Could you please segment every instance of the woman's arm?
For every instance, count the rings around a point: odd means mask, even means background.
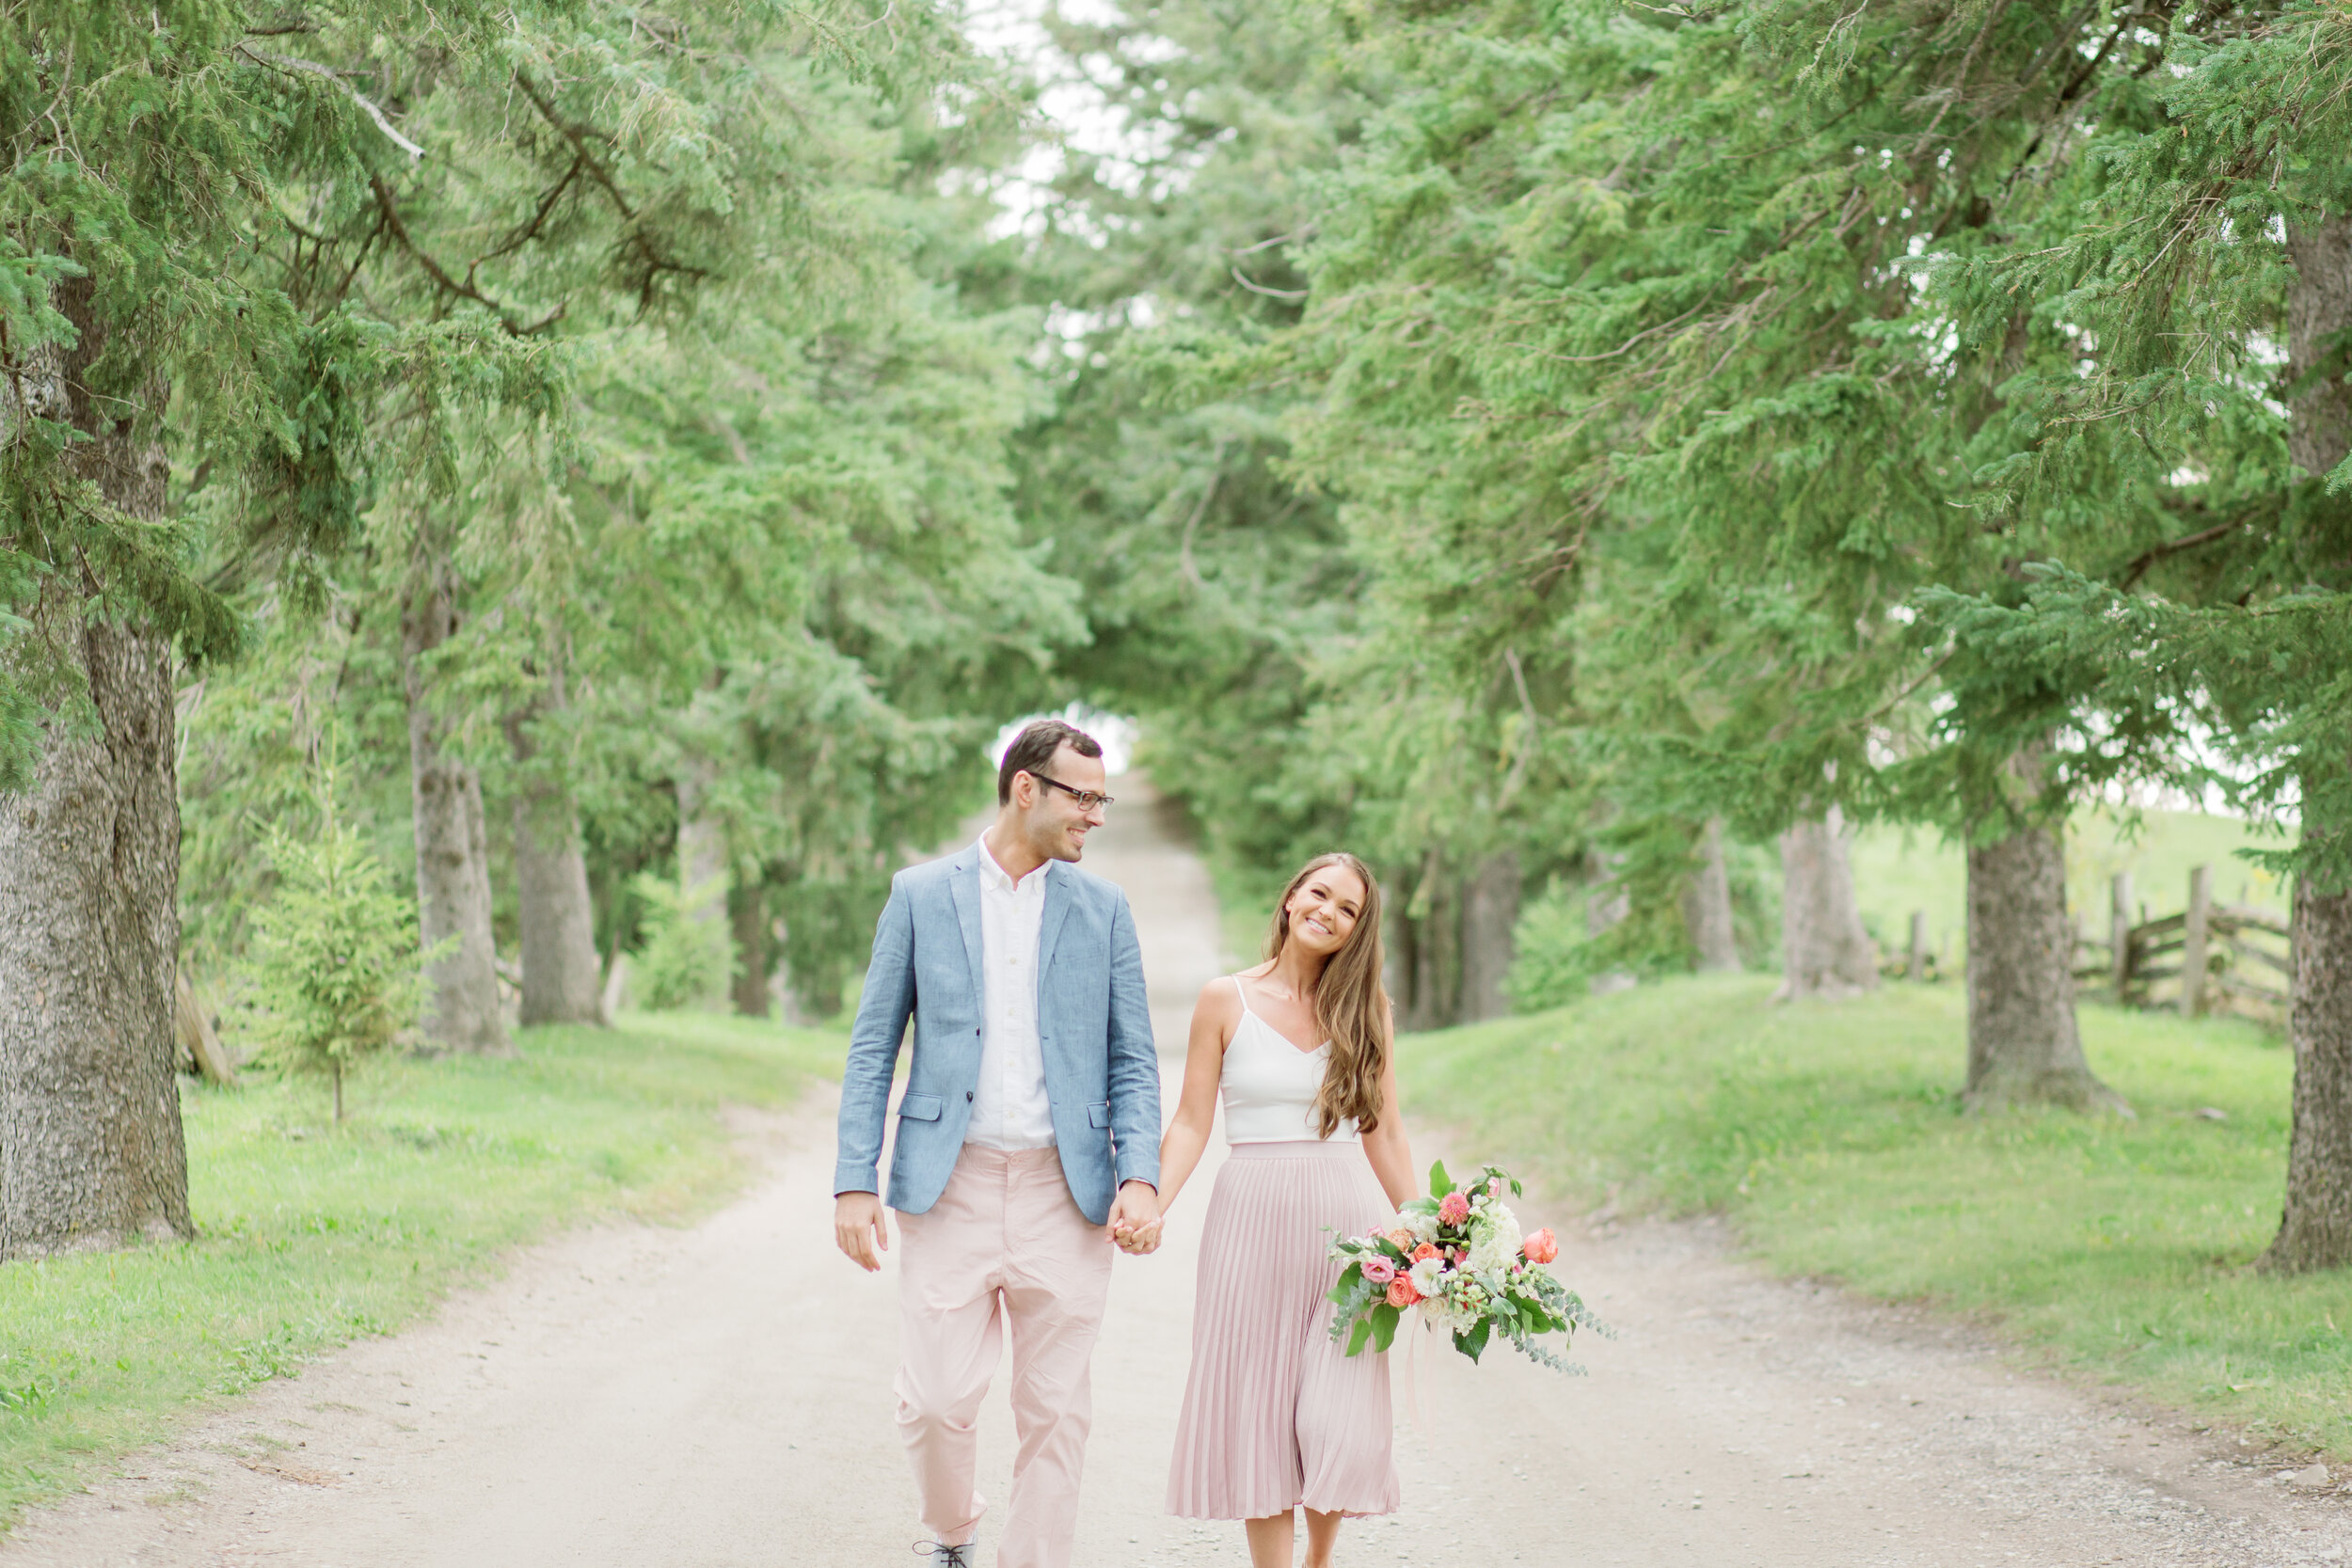
[[[1200,1161],[1212,1132],[1221,1075],[1223,1053],[1241,1014],[1232,981],[1219,979],[1203,988],[1192,1017],[1183,1087],[1160,1148],[1160,1211],[1163,1220]],[[1155,1225],[1140,1238],[1146,1251],[1157,1247],[1161,1229]]]
[[[1361,1135],[1365,1155],[1391,1206],[1399,1208],[1421,1191],[1399,1106],[1393,1046],[1381,1076],[1382,1110],[1375,1129]]]

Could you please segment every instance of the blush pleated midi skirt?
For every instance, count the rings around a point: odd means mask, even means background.
[[[1358,1142],[1302,1141],[1234,1144],[1216,1180],[1204,1222],[1193,1323],[1192,1359],[1170,1471],[1167,1510],[1179,1517],[1228,1520],[1267,1517],[1295,1507],[1357,1515],[1389,1513],[1399,1506],[1400,1489],[1392,1457],[1392,1422],[1387,1356],[1369,1352],[1349,1358],[1329,1336],[1330,1291],[1343,1267],[1327,1256],[1333,1235],[1359,1235],[1392,1217]]]

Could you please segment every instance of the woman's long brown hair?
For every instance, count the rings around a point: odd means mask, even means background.
[[[1362,907],[1345,942],[1328,958],[1316,985],[1313,1005],[1316,1031],[1330,1046],[1325,1075],[1313,1106],[1316,1135],[1326,1139],[1351,1118],[1361,1132],[1377,1127],[1383,1105],[1382,1085],[1392,1040],[1390,1005],[1383,983],[1384,955],[1379,885],[1367,864],[1343,850],[1312,859],[1292,878],[1278,903],[1264,955],[1270,960],[1279,957],[1289,936],[1288,901],[1303,882],[1318,871],[1336,866],[1351,871],[1364,888]]]

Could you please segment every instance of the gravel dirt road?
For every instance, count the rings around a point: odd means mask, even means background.
[[[350,1349],[125,1463],[121,1475],[28,1520],[0,1549],[0,1565],[297,1564],[307,1568],[846,1568],[913,1563],[914,1501],[889,1417],[896,1335],[894,1278],[861,1275],[830,1246],[831,1105],[821,1095],[792,1117],[741,1121],[764,1173],[738,1201],[691,1229],[608,1226],[519,1254],[501,1281],[457,1297],[433,1323]],[[1342,1563],[1705,1565],[2260,1565],[2352,1560],[2352,1521],[2335,1492],[2278,1480],[2286,1465],[2236,1438],[2026,1374],[1978,1332],[1925,1313],[1872,1307],[1820,1286],[1770,1280],[1740,1261],[1713,1224],[1591,1223],[1532,1201],[1523,1218],[1563,1229],[1561,1270],[1620,1331],[1577,1348],[1591,1376],[1565,1379],[1498,1352],[1480,1369],[1431,1347],[1398,1370],[1402,1513],[1348,1527]],[[1096,1370],[1096,1412],[1078,1566],[1246,1563],[1236,1526],[1200,1527],[1161,1514],[1165,1467],[1187,1358],[1193,1235],[1207,1173],[1155,1259],[1120,1261]],[[1205,875],[1148,808],[1123,801],[1087,863],[1127,885],[1138,913],[1170,1089],[1191,996],[1225,965]],[[1013,1440],[1001,1388],[984,1415],[984,1491],[1004,1497]],[[1446,1152],[1423,1127],[1417,1153]]]

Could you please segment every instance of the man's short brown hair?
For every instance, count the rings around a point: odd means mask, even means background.
[[[1081,756],[1094,759],[1102,755],[1101,745],[1093,736],[1059,719],[1040,719],[1025,725],[1007,750],[1000,764],[997,791],[1000,807],[1009,802],[1015,774],[1025,771],[1036,777],[1050,777],[1043,769],[1064,743]]]

